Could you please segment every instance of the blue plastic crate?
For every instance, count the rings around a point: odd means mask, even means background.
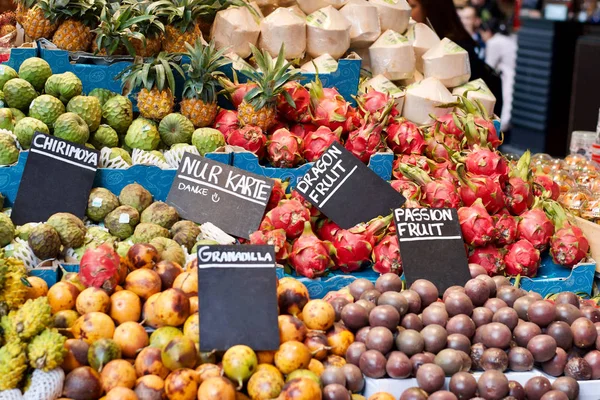
[[[59,272],[57,268],[51,267],[39,267],[41,268],[36,268],[30,271],[28,275],[38,277],[42,279],[47,283],[48,287],[50,287],[59,281]]]
[[[10,51],[10,55],[9,60],[1,64],[10,66],[18,72],[19,69],[24,60],[33,57],[37,57],[39,53],[37,47],[31,48],[12,48]]]

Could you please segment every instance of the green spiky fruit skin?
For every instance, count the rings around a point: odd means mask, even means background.
[[[54,129],[54,123],[61,115],[65,113],[65,106],[60,100],[55,97],[45,94],[47,95],[42,95],[34,99],[31,103],[29,110],[29,117],[35,118],[45,123],[50,129]]]
[[[50,65],[43,59],[36,57],[32,57],[23,61],[19,69],[19,77],[26,80],[31,83],[34,88],[39,92],[43,90],[46,80],[53,74]]]
[[[108,228],[110,233],[120,239],[125,239],[132,235],[135,227],[140,222],[140,216],[137,210],[131,206],[121,205],[109,213],[104,220],[104,224]],[[128,216],[128,219],[123,219],[124,214]]]
[[[49,77],[45,85],[45,93],[57,98],[62,102],[66,104],[74,97],[82,94],[82,82],[73,72],[66,72],[62,74],[56,74]]]
[[[67,112],[72,112],[80,116],[87,124],[90,132],[93,132],[97,130],[100,124],[102,116],[102,108],[98,99],[98,98],[91,96],[75,96],[68,102],[66,109]]]
[[[97,97],[99,101],[102,108],[106,102],[111,98],[117,96],[117,93],[111,91],[107,89],[100,88],[96,88],[89,92],[88,96],[92,96]]]
[[[6,313],[10,310],[16,309],[24,304],[28,289],[23,280],[27,278],[27,271],[25,265],[21,260],[11,257],[3,259],[0,259],[0,270],[6,269],[6,273],[4,275],[4,282],[3,289],[0,293],[0,310],[2,313]]]
[[[119,144],[119,138],[117,132],[113,128],[106,124],[103,124],[98,126],[97,130],[91,134],[90,142],[95,148],[100,149],[104,147],[117,147]]]
[[[14,130],[14,125],[15,123],[13,115],[9,108],[0,108],[0,129],[4,129],[12,131]]]
[[[33,228],[29,235],[28,242],[34,253],[40,260],[45,260],[53,258],[56,258],[60,250],[61,242],[58,232],[51,226],[45,223]]]
[[[88,204],[86,214],[93,222],[101,222],[108,214],[120,205],[118,198],[110,191],[104,188],[93,188],[90,193],[88,200]]]
[[[131,101],[126,97],[118,95],[109,99],[102,107],[102,121],[110,126],[120,135],[125,135],[133,119],[133,110]]]
[[[128,151],[122,148],[117,147],[113,147],[109,156],[109,159],[114,159],[118,157],[121,157],[128,165],[132,165],[132,160],[131,156]]]
[[[192,221],[182,220],[177,222],[172,226],[170,230],[171,236],[177,243],[184,246],[190,251],[196,241],[196,239],[200,233],[200,227]]]
[[[155,150],[157,149],[160,142],[160,135],[154,122],[145,118],[139,117],[131,123],[127,131],[124,141],[127,146],[133,149],[135,148],[148,151]]]
[[[193,132],[192,140],[192,144],[198,149],[199,153],[203,156],[207,153],[215,151],[219,147],[225,146],[226,143],[223,134],[219,131],[215,129],[211,128],[200,128]]]
[[[27,223],[25,224],[17,227],[15,231],[15,236],[23,240],[28,240],[30,232],[36,224],[37,223]]]
[[[32,102],[37,96],[35,89],[30,83],[23,79],[17,78],[9,80],[4,86],[3,89],[6,104],[12,108],[16,108],[26,112]]]
[[[11,311],[8,316],[3,318],[2,326],[5,332],[5,338],[10,341],[19,339],[25,341],[27,341],[37,335],[50,325],[52,318],[51,308],[48,301],[47,297],[43,296],[34,300],[30,299],[25,302],[25,304],[15,311]],[[8,336],[9,333],[15,336],[12,337]],[[5,325],[5,319],[8,323]]]
[[[182,248],[180,244],[173,240],[168,238],[162,237],[158,237],[151,240],[150,243],[152,245],[156,248],[160,256],[161,260],[174,262],[180,265],[185,265],[185,259],[186,261],[185,253]]]
[[[172,113],[164,117],[159,124],[159,133],[162,140],[168,147],[178,143],[190,143],[191,138],[194,131],[194,127],[191,121],[180,113]]]
[[[21,341],[13,341],[5,344],[0,350],[0,390],[8,390],[17,388],[27,368],[26,347]]]
[[[11,219],[8,215],[4,213],[0,213],[0,247],[3,247],[10,243],[14,238],[15,234],[15,227]]]
[[[5,83],[12,79],[18,78],[19,77],[17,73],[12,67],[5,65],[0,65],[0,90],[4,90],[4,87]]]
[[[6,134],[0,134],[0,165],[10,165],[16,163],[18,160],[19,155],[19,151],[16,145],[14,139],[10,135]]]
[[[67,350],[65,347],[66,337],[61,334],[55,329],[45,329],[42,333],[32,339],[27,348],[27,355],[31,367],[33,368],[40,369],[46,372],[56,368],[60,366],[64,360]]]
[[[75,248],[84,245],[86,229],[84,223],[79,218],[72,214],[68,213],[55,213],[47,220],[47,224],[53,227],[59,235],[62,245],[66,248]]]
[[[86,235],[85,245],[78,248],[74,249],[75,253],[80,260],[84,252],[89,249],[93,249],[105,243],[113,245],[117,239],[108,232],[102,228],[98,226],[92,226],[88,228]]]
[[[68,112],[59,116],[54,123],[54,136],[69,141],[80,144],[85,144],[89,138],[89,129],[87,123],[80,117],[76,113]]]
[[[143,223],[149,223],[156,224],[164,228],[169,229],[179,220],[179,215],[176,209],[163,202],[158,201],[153,203],[142,212],[140,221]]]
[[[133,235],[132,239],[134,243],[149,243],[153,238],[161,237],[170,238],[170,233],[167,229],[160,226],[160,225],[149,223],[140,223],[136,228]]]
[[[43,122],[37,119],[29,117],[26,117],[17,122],[13,132],[19,141],[20,145],[25,149],[30,148],[33,135],[37,131],[46,134],[50,134],[48,126]]]
[[[128,205],[136,209],[140,213],[149,206],[152,202],[152,194],[146,189],[142,186],[136,183],[134,183],[126,186],[122,189],[119,195],[119,200],[122,205]]]

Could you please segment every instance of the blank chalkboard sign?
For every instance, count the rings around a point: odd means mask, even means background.
[[[449,287],[456,285],[462,286],[471,278],[469,270],[465,247],[456,209],[446,208],[402,208],[394,210],[394,217],[404,272],[408,285],[418,279],[426,279],[436,284],[441,295]]]
[[[200,328],[200,351],[225,350],[235,345],[244,344],[255,350],[277,350],[279,345],[278,313],[274,246],[252,245],[238,245],[232,246],[216,245],[198,247],[198,285]]]
[[[80,218],[85,216],[89,193],[92,186],[98,164],[99,152],[80,145],[41,133],[36,133],[33,138],[11,216],[14,223],[20,225],[30,222],[44,222],[53,214],[59,212],[69,212]]]
[[[404,205],[405,198],[339,143],[334,142],[301,179],[295,188],[302,196],[343,229],[347,229],[380,216],[388,216],[394,209]]]

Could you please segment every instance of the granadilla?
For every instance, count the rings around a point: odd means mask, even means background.
[[[261,230],[267,230],[284,229],[288,239],[295,239],[301,234],[304,226],[304,222],[310,221],[310,214],[308,209],[301,203],[297,200],[283,200],[279,202],[278,206],[267,212],[262,221],[259,228]]]
[[[511,276],[515,276],[519,275],[523,276],[532,277],[536,276],[540,263],[540,251],[535,248],[528,240],[520,240],[515,243],[508,246],[507,248],[507,252],[504,258],[505,268],[505,273]]]
[[[494,217],[494,225],[496,229],[496,243],[501,246],[504,246],[513,243],[517,238],[518,232],[517,228],[518,222],[518,217],[514,217],[506,214],[496,214]]]
[[[287,242],[286,231],[283,229],[276,229],[274,230],[256,231],[249,236],[249,244],[262,245],[270,245],[274,246],[274,250],[276,255],[276,259],[279,264],[285,265],[291,253],[291,244]]]
[[[427,145],[419,127],[413,123],[403,118],[401,118],[391,122],[387,128],[386,142],[391,150],[396,154],[423,154]]]
[[[319,126],[328,126],[332,131],[340,127],[344,128],[347,117],[349,105],[335,88],[323,88],[320,80],[317,75],[315,81],[310,84],[310,107],[313,123]]]
[[[287,168],[296,166],[302,159],[301,153],[303,144],[301,139],[293,135],[286,129],[283,128],[276,131],[267,142],[267,158],[271,165],[275,167]]]
[[[461,162],[464,162],[467,172],[476,175],[482,175],[497,179],[501,182],[503,182],[507,179],[508,171],[508,165],[505,158],[499,153],[488,148],[475,145],[465,156],[461,157]]]
[[[278,205],[280,201],[286,198],[286,191],[290,181],[283,181],[280,179],[274,178],[274,184],[266,209],[268,211],[274,208]]]
[[[392,180],[390,184],[395,190],[403,195],[406,199],[419,201],[421,198],[421,189],[419,185],[412,181],[404,177],[399,178],[401,179]]]
[[[345,148],[367,165],[372,155],[384,149],[385,145],[382,135],[382,126],[377,122],[366,122],[364,125],[350,133],[345,144]]]
[[[230,132],[231,132],[239,127],[237,116],[237,111],[221,109],[216,116],[213,122],[213,127],[221,132],[224,136],[227,142]]]
[[[542,174],[544,175],[537,175],[534,177],[533,188],[533,192],[535,196],[540,197],[544,196],[553,200],[557,200],[560,195],[560,188],[557,183],[553,181],[549,175]]]
[[[449,113],[436,118],[436,120],[432,128],[435,133],[439,132],[445,135],[450,135],[455,137],[461,141],[464,136],[464,127],[456,114],[457,113]]]
[[[510,211],[512,215],[520,215],[532,206],[534,199],[529,177],[530,173],[530,161],[531,155],[529,151],[526,151],[519,160],[516,165],[513,165],[509,173],[509,179],[505,182],[504,189],[504,195],[506,208]]]
[[[460,198],[454,184],[444,179],[432,179],[426,172],[419,168],[405,164],[401,164],[397,167],[404,176],[418,183],[421,187],[422,196],[421,203],[432,208],[458,208],[460,204]]]
[[[587,257],[590,246],[581,229],[569,222],[566,212],[560,204],[554,201],[549,201],[544,203],[544,207],[553,220],[557,229],[550,241],[550,252],[555,262],[563,266],[572,267]]]
[[[468,259],[469,263],[473,263],[481,265],[487,272],[489,276],[501,275],[505,269],[504,258],[500,250],[493,245],[489,245],[485,247],[474,248]]]
[[[306,277],[311,278],[322,276],[335,266],[332,258],[336,253],[335,249],[330,242],[321,240],[313,233],[309,222],[304,222],[302,235],[294,241],[290,258],[290,263],[297,273]]]
[[[428,174],[431,172],[429,160],[425,156],[419,155],[411,154],[409,155],[401,155],[395,159],[392,165],[392,173],[395,178],[399,179],[403,177],[403,174],[400,169],[400,166],[404,164],[416,167],[424,171]]]
[[[460,196],[465,206],[469,206],[480,198],[489,214],[494,214],[504,207],[504,198],[502,189],[499,182],[490,177],[481,175],[472,175],[464,172],[464,165],[460,164],[457,168],[458,179],[460,180]]]
[[[257,155],[259,159],[264,156],[267,139],[260,127],[249,125],[232,130],[227,138],[227,144],[234,146],[239,146]]]
[[[313,132],[307,134],[304,137],[303,156],[307,162],[311,162],[315,161],[329,148],[332,143],[336,142],[340,143],[341,128],[339,128],[333,133],[328,127],[322,126]]]
[[[333,242],[334,238],[337,233],[341,228],[334,222],[328,219],[325,219],[320,221],[317,225],[317,233],[318,237],[329,242]]]
[[[547,248],[551,238],[554,233],[554,225],[542,208],[540,203],[534,204],[534,208],[523,213],[518,224],[518,238],[527,240],[538,250],[543,251]]]
[[[372,255],[373,265],[372,267],[374,271],[381,274],[390,273],[401,275],[403,271],[398,239],[395,234],[388,234],[374,247]]]
[[[492,217],[488,213],[480,198],[471,205],[466,207],[462,207],[458,209],[458,217],[464,241],[472,247],[482,247],[492,242],[496,236],[496,231]]]
[[[316,131],[318,128],[317,126],[309,123],[305,123],[307,124],[295,124],[290,127],[290,132],[296,136],[299,137],[304,140],[307,135],[312,132]]]
[[[285,84],[284,86],[285,90],[279,95],[277,103],[277,112],[289,121],[293,121],[299,123],[306,123],[310,121],[309,105],[310,103],[310,94],[308,90],[298,82],[293,81]],[[290,103],[289,99],[293,100]]]

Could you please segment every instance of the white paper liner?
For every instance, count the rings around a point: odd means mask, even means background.
[[[9,390],[6,390],[0,391],[0,400],[23,400],[23,396],[20,390],[18,389],[13,389]]]
[[[47,372],[38,369],[34,370],[32,377],[30,388],[25,393],[22,400],[55,400],[61,397],[65,376],[64,372],[61,367]]]
[[[234,244],[236,240],[231,236],[227,234],[222,230],[213,224],[209,222],[200,225],[200,233],[198,236],[198,240],[214,240],[220,244],[225,245]]]
[[[38,266],[43,260],[41,260],[34,254],[32,249],[29,245],[28,242],[17,237],[9,244],[4,248],[8,255],[17,259],[21,260],[24,264],[28,271],[30,271]]]
[[[103,147],[100,152],[100,168],[117,169],[125,169],[131,167],[122,157],[118,156],[110,160],[111,149],[107,147]]]
[[[169,169],[170,167],[168,163],[164,161],[154,154],[150,152],[144,150],[138,149],[133,149],[132,154],[132,165],[149,165],[156,166],[162,169]]]
[[[185,152],[190,153],[196,155],[200,155],[196,147],[192,145],[188,145],[186,146],[178,146],[177,148],[165,151],[164,156],[169,167],[173,169],[178,169]]]

